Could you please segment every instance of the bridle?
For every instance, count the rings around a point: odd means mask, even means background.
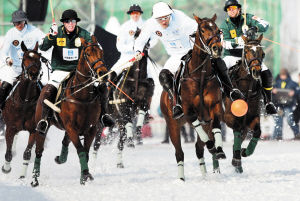
[[[96,78],[97,76],[96,72],[97,72],[98,69],[104,66],[105,66],[103,59],[99,58],[92,62],[90,62],[89,57],[89,55],[87,55],[86,51],[88,47],[97,46],[98,46],[100,50],[100,48],[99,45],[94,43],[95,44],[91,44],[84,47],[82,51],[83,51],[84,60],[85,60],[90,70],[89,73],[89,75],[85,75],[81,72],[80,72],[77,67],[76,72],[78,72],[81,76],[89,78]],[[94,68],[95,65],[99,62],[101,61],[103,63],[99,65]]]
[[[28,65],[29,66],[25,66],[24,62],[24,58],[22,61],[22,67],[23,73],[25,78],[31,80],[32,82],[33,78],[36,78],[36,80],[40,80],[42,75],[40,72],[41,67],[41,63],[40,59],[41,57],[41,53],[39,53],[35,51],[30,51],[29,55],[31,53],[33,53],[39,56],[38,62],[33,62]],[[34,66],[38,68],[39,70],[38,76],[37,77],[33,77],[30,73],[30,69]]]

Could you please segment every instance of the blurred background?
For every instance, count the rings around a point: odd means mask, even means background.
[[[272,70],[274,78],[278,74],[281,67],[286,67],[294,77],[299,72],[300,56],[300,47],[298,48],[300,41],[300,13],[299,15],[300,4],[300,0],[247,0],[246,11],[266,20],[270,23],[270,29],[264,34],[265,39],[263,43],[266,54],[265,63]],[[144,11],[143,19],[148,19],[151,15],[153,5],[158,0],[126,0],[122,1],[116,0],[75,0],[71,1],[63,0],[52,0],[56,22],[60,24],[59,20],[63,11],[70,8],[75,9],[82,20],[79,25],[87,29],[92,33],[95,29],[95,24],[114,34],[118,33],[119,26],[129,18],[126,12],[130,6],[135,3],[139,4]],[[7,30],[13,26],[10,21],[12,12],[20,8],[26,11],[32,24],[39,26],[45,33],[48,31],[52,21],[50,5],[50,0],[0,0],[0,36],[4,36]],[[218,16],[217,23],[219,26],[226,17],[226,13],[222,10],[226,0],[170,0],[165,2],[171,5],[173,8],[182,10],[191,17],[194,13],[200,17],[212,17],[215,12]],[[152,56],[158,63],[163,64],[167,56],[159,43],[152,52]],[[244,0],[240,1],[245,11]]]

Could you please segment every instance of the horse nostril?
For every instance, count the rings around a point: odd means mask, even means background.
[[[214,52],[218,51],[218,47],[217,46],[213,46],[213,51],[216,51]]]

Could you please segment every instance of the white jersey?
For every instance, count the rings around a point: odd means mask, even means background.
[[[22,31],[17,30],[15,27],[11,28],[5,35],[3,47],[1,51],[1,62],[5,63],[5,61],[7,57],[11,57],[13,61],[13,66],[21,68],[21,65],[23,56],[23,52],[21,48],[21,43],[23,40],[25,44],[28,49],[34,49],[36,42],[42,42],[42,40],[45,36],[45,34],[40,30],[34,26],[27,24],[26,23]]]
[[[171,15],[169,25],[166,29],[162,28],[160,24],[158,23],[156,19],[152,18],[146,21],[145,25],[144,25],[140,35],[135,42],[134,50],[142,52],[145,45],[149,38],[153,39],[158,38],[163,44],[167,52],[170,56],[177,55],[183,55],[187,53],[191,49],[193,44],[190,42],[189,35],[196,31],[198,26],[197,22],[186,15],[182,12],[178,10],[173,9],[174,12]]]

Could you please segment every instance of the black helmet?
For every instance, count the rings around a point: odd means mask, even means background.
[[[241,8],[241,4],[239,4],[238,0],[228,0],[225,2],[224,11],[226,12],[228,7],[231,6],[239,6],[237,7]]]
[[[75,19],[78,23],[80,20],[80,18],[78,18],[77,13],[77,12],[71,9],[67,9],[69,10],[65,10],[62,14],[62,16],[60,20],[61,22],[65,22],[63,21],[70,19]]]
[[[132,4],[134,5],[130,6],[129,11],[128,9],[127,14],[130,14],[134,11],[140,12],[142,15],[143,12],[140,6],[136,4]]]
[[[16,10],[18,11],[13,12],[12,16],[12,20],[10,20],[14,23],[15,22],[25,21],[28,21],[27,15],[24,11],[20,10]]]

